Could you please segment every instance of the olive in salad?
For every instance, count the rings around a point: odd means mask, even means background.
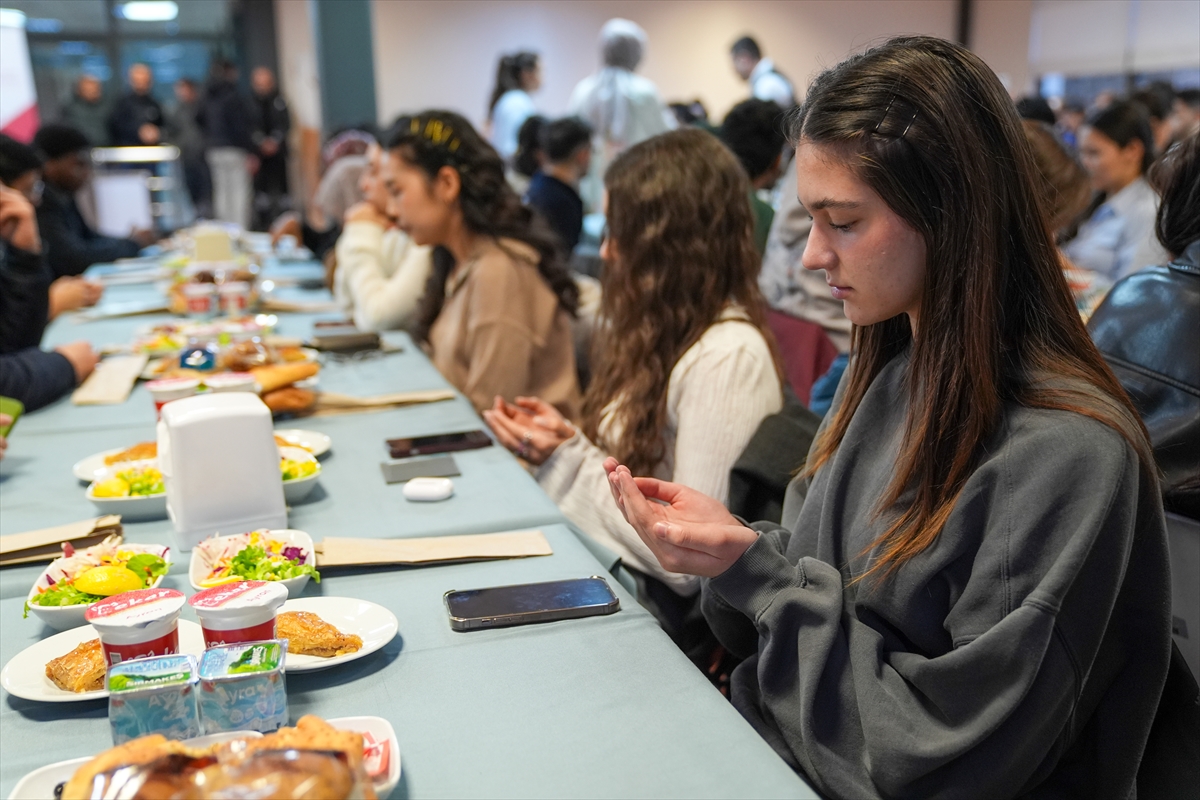
[[[55,607],[90,604],[114,595],[150,587],[170,570],[170,562],[158,555],[134,550],[121,544],[120,538],[114,536],[95,546],[77,552],[64,543],[64,556],[51,564],[46,573],[48,586],[39,587],[36,594],[26,603],[23,616],[27,617],[31,604],[43,607]]]

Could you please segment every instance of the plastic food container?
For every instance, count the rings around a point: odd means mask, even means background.
[[[286,642],[282,639],[220,646],[209,649],[201,656],[199,666],[200,689],[198,703],[202,727],[206,734],[236,730],[273,731],[288,723],[288,714],[285,675]]]
[[[210,376],[204,379],[205,384],[211,392],[232,392],[236,391],[257,392],[258,385],[253,374],[244,372],[234,372],[232,373],[222,373]]]
[[[179,652],[178,617],[185,600],[181,592],[167,588],[133,590],[91,605],[84,617],[98,633],[106,663],[111,666],[130,660],[150,656],[172,655]]]
[[[277,582],[255,581],[236,581],[207,589],[191,597],[189,603],[199,617],[206,647],[275,639],[276,628],[275,621],[278,610],[288,598],[288,589]]]
[[[183,285],[182,289],[188,316],[193,318],[204,319],[210,318],[215,314],[217,305],[217,295],[216,286],[211,283],[189,283]]]
[[[123,662],[111,667],[106,678],[109,692],[109,717],[114,745],[142,736],[157,733],[172,739],[188,739],[201,735],[195,690],[198,682],[198,674],[196,660],[191,655],[168,655]]]
[[[221,311],[230,316],[240,316],[246,312],[249,306],[251,294],[251,288],[249,282],[236,281],[222,284],[218,290]]]
[[[191,396],[197,393],[200,383],[199,378],[167,378],[148,382],[146,386],[154,401],[156,413],[160,418],[163,405],[171,401]]]

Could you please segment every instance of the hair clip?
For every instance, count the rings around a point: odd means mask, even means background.
[[[918,111],[914,110],[912,115],[903,131],[901,133],[899,138],[903,138],[907,133],[916,119],[918,115]]]
[[[879,133],[880,129],[885,121],[896,98],[896,94],[894,92],[890,98],[883,114],[874,128],[872,133]]]

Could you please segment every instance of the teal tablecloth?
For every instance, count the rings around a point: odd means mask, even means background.
[[[500,447],[455,454],[461,471],[453,498],[443,503],[418,505],[404,500],[399,486],[385,486],[379,470],[384,438],[481,427],[473,409],[461,400],[384,411],[279,423],[322,431],[334,439],[316,493],[290,512],[289,524],[314,536],[409,537],[539,527],[555,549],[550,557],[407,569],[329,570],[304,596],[345,596],[371,600],[393,610],[399,621],[399,636],[379,653],[331,670],[288,678],[292,721],[307,712],[323,716],[380,715],[392,722],[400,741],[403,769],[396,797],[815,797],[671,643],[648,613],[610,576],[623,608],[612,616],[462,634],[450,631],[441,597],[446,590],[606,574],[601,565],[524,470]],[[72,407],[68,399],[19,421],[0,469],[0,533],[8,534],[96,515],[69,467],[83,456],[153,437],[153,406],[141,387],[120,407]],[[53,705],[28,702],[5,694],[0,709],[0,795],[7,796],[22,775],[48,763],[95,753],[111,744],[105,702]],[[404,352],[366,361],[326,363],[320,387],[357,395],[446,386],[423,355],[409,343]],[[0,662],[54,631],[20,615],[28,589],[41,565],[0,569]],[[57,321],[47,333],[47,346],[84,337],[99,345],[128,341],[135,328],[162,317],[134,317],[87,322]],[[125,534],[130,541],[171,542],[169,522],[128,523]],[[280,334],[307,336],[315,315],[281,315]],[[144,296],[150,287],[122,286],[109,289],[109,302]],[[187,592],[186,563],[178,565],[165,584]]]

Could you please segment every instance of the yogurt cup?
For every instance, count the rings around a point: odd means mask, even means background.
[[[222,373],[206,377],[203,382],[211,392],[229,392],[237,391],[256,392],[259,388],[253,373],[234,372],[232,373]]]
[[[192,596],[189,601],[200,620],[206,647],[212,647],[247,642],[275,639],[276,615],[288,596],[287,588],[278,582],[256,581],[236,581],[207,589]]]
[[[145,387],[150,392],[154,402],[157,416],[161,419],[161,409],[167,402],[191,396],[197,393],[200,383],[199,378],[167,378],[148,382]]]
[[[234,281],[222,284],[218,288],[220,307],[223,312],[231,316],[240,316],[248,310],[251,294],[251,288],[249,282],[239,281]]]
[[[99,634],[106,665],[111,666],[133,659],[149,656],[171,655],[179,652],[178,620],[185,598],[182,592],[162,587],[155,589],[143,589],[119,594],[94,604],[86,611],[85,618]]]
[[[194,318],[205,319],[214,315],[217,304],[217,292],[215,284],[209,283],[189,283],[183,285],[182,289],[188,316]]]

